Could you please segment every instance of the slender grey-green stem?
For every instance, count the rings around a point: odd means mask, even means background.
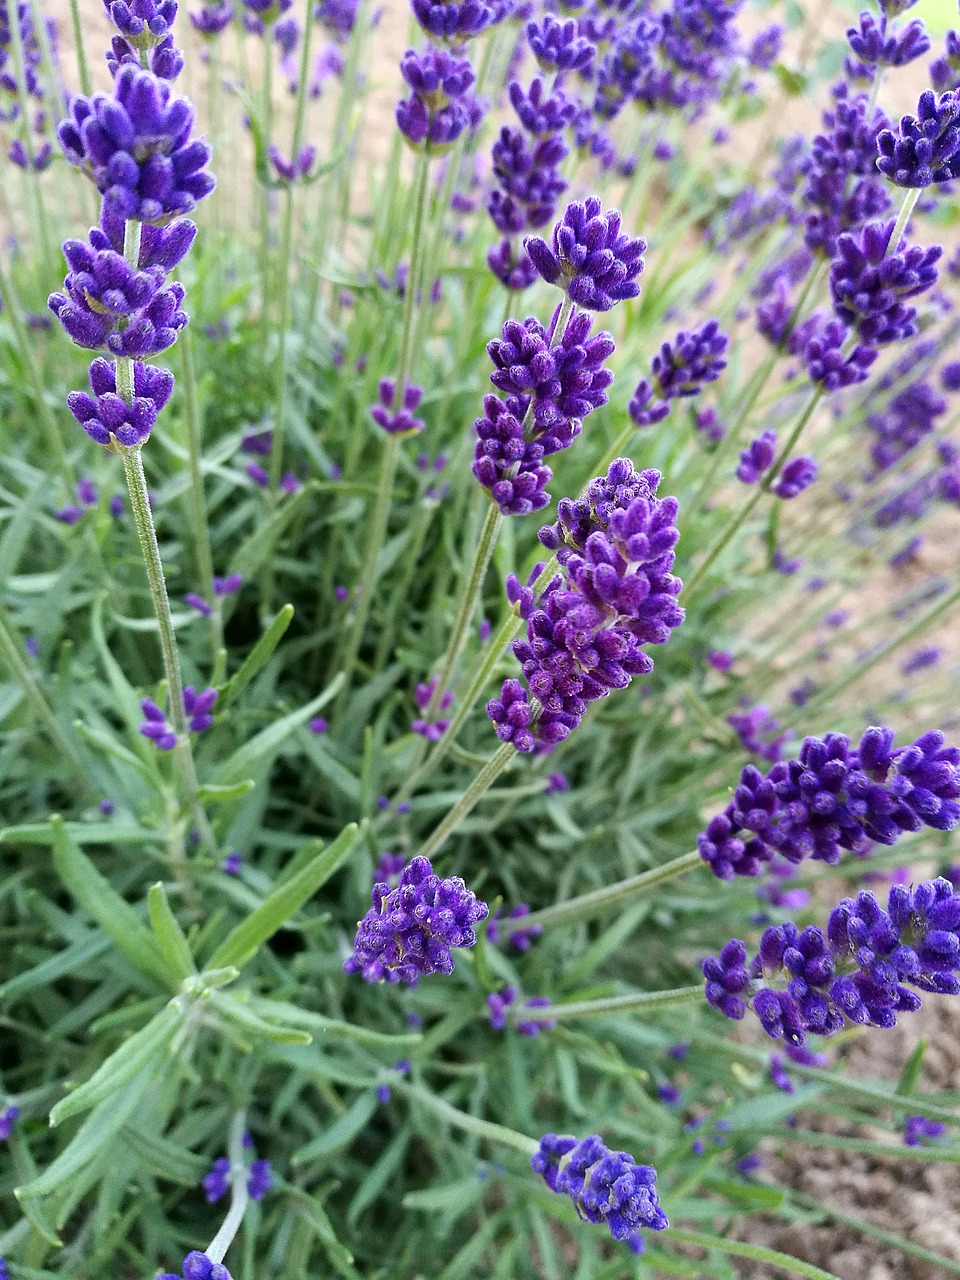
[[[177,643],[141,454],[141,446],[126,447],[117,444],[116,449],[122,457],[132,511],[146,571],[157,624],[168,695],[170,719],[177,741],[174,749],[191,814],[205,848],[211,853],[216,853],[216,842],[199,798],[199,787],[183,699],[183,688]],[[128,357],[118,357],[115,364],[117,393],[129,404],[134,399],[134,361]],[[141,239],[141,222],[129,220],[125,224],[124,257],[130,266],[136,268],[139,262]]]
[[[231,1202],[226,1218],[213,1240],[205,1251],[207,1257],[215,1264],[221,1263],[240,1227],[249,1202],[248,1180],[249,1174],[245,1158],[243,1141],[246,1124],[245,1112],[241,1111],[234,1117],[231,1127],[228,1145],[228,1155],[230,1162]]]
[[[70,6],[71,20],[80,85],[82,94],[88,97],[92,92],[92,83],[84,46],[83,27],[79,11],[78,0],[69,0]]]
[[[755,406],[782,352],[783,342],[774,347],[745,390],[737,412],[728,426],[726,434],[712,454],[709,464],[693,497],[684,505],[684,521],[687,526],[696,518],[708,497],[712,494],[719,471],[736,447],[740,430]],[[799,321],[808,300],[818,283],[825,266],[821,264],[810,273],[793,310],[787,329],[788,334]]]
[[[222,619],[219,598],[213,588],[213,567],[210,534],[202,468],[202,432],[191,333],[187,330],[180,335],[179,343],[181,352],[184,396],[184,417],[190,479],[189,502],[197,566],[205,597],[211,602],[210,620],[213,636],[214,651],[218,651],[223,646]]]
[[[20,641],[5,609],[0,604],[0,654],[33,710],[47,736],[73,767],[78,777],[83,779],[86,786],[86,771],[74,744],[68,739],[28,665],[23,658]]]
[[[3,305],[4,313],[9,320],[32,394],[31,403],[39,419],[46,438],[46,445],[50,458],[65,479],[70,477],[61,433],[46,396],[46,390],[34,346],[20,314],[19,303],[0,260],[0,299]]]
[[[885,257],[897,252],[897,246],[901,237],[905,232],[907,224],[921,193],[921,188],[911,188],[906,191],[886,250]]]
[[[759,502],[770,490],[810,421],[823,393],[822,388],[817,385],[804,408],[787,441],[764,481],[755,487],[746,501],[727,523],[687,583],[684,595],[684,602],[687,607],[694,594],[715,562],[756,507]]]
[[[281,233],[280,259],[278,265],[279,311],[278,330],[279,342],[276,371],[276,411],[273,426],[273,443],[269,466],[271,502],[278,500],[285,439],[287,378],[287,329],[289,318],[290,277],[296,182],[289,182],[284,193],[284,212]],[[291,144],[291,161],[296,164],[302,140],[305,121],[311,37],[315,24],[308,20],[302,37],[298,84]],[[265,592],[265,611],[270,612],[269,592]]]
[[[264,380],[269,385],[271,377],[270,358],[268,350],[270,333],[270,189],[262,184],[260,190],[259,263],[261,298],[260,333],[260,356],[262,363]],[[262,37],[262,125],[264,137],[269,141],[272,131],[272,91],[273,29],[269,26]]]
[[[461,824],[488,790],[509,765],[517,753],[512,743],[503,743],[479,772],[458,801],[426,839],[418,851],[422,856],[431,857]]]
[[[508,1128],[482,1119],[462,1111],[418,1086],[391,1078],[390,1085],[406,1096],[422,1104],[440,1118],[466,1132],[474,1134],[489,1141],[513,1147],[529,1157],[539,1150],[539,1143],[535,1140]]]
[[[424,763],[411,774],[395,798],[398,803],[408,798],[417,788],[439,765],[454,744],[457,734],[484,690],[506,647],[522,628],[523,622],[516,613],[510,612],[493,638],[487,643],[470,676],[468,686],[459,697],[456,711],[452,717],[448,728],[433,748]],[[553,556],[532,586],[535,595],[542,590],[557,572],[557,561]]]
[[[700,984],[656,992],[646,992],[538,1007],[520,1006],[507,1012],[510,1023],[525,1022],[547,1022],[577,1020],[639,1011],[648,1012],[656,1009],[689,1003],[704,999],[704,985]],[[525,918],[524,929],[528,925]]]
[[[349,696],[353,672],[372,604],[377,577],[377,563],[386,539],[391,502],[399,455],[400,437],[389,432],[382,457],[377,491],[369,524],[353,616],[348,630],[344,654],[339,666],[344,677],[334,714],[339,720]],[[414,186],[414,210],[410,268],[404,302],[399,361],[393,403],[394,411],[401,407],[412,364],[416,289],[410,283],[417,277],[423,242],[423,234],[428,196],[429,159],[425,153],[417,156]]]
[[[613,906],[620,906],[666,882],[704,865],[699,852],[694,850],[659,866],[535,912],[525,917],[523,921],[524,928],[534,925],[544,927],[588,919]]]

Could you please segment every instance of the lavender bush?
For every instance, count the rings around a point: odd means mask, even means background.
[[[0,934],[0,1275],[203,1279],[735,1275],[741,1258],[796,1276],[831,1277],[812,1263],[748,1241],[751,1210],[808,1222],[812,1204],[765,1170],[759,1144],[809,1140],[796,1112],[870,1126],[871,1139],[812,1134],[838,1150],[957,1162],[955,1097],[924,1090],[922,1041],[897,1085],[845,1076],[836,1046],[960,990],[960,740],[955,539],[960,492],[956,181],[960,178],[960,37],[885,2],[829,36],[794,6],[773,17],[738,0],[646,0],[554,6],[503,0],[417,0],[382,12],[366,0],[114,0],[63,30],[32,0],[0,0],[0,141],[5,157],[0,285]],[[951,1275],[960,1265],[884,1221],[884,1242]]]

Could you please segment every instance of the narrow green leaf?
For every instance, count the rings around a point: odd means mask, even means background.
[[[126,823],[89,822],[64,822],[63,827],[68,836],[78,845],[91,844],[144,844],[154,842],[158,839],[156,832]],[[21,824],[0,830],[0,844],[23,844],[49,846],[54,844],[54,833],[49,821]]]
[[[767,1263],[791,1274],[814,1280],[841,1280],[835,1274],[791,1256],[772,1249],[705,1234],[675,1229],[671,1229],[671,1238],[699,1245],[706,1250],[713,1249],[732,1256],[748,1258]]]
[[[201,786],[198,791],[200,801],[205,804],[211,804],[226,803],[243,797],[255,788],[256,784],[254,779],[248,778],[234,784],[225,785],[207,784]]]
[[[59,815],[50,818],[54,848],[54,865],[62,882],[75,899],[105,931],[117,947],[138,970],[175,989],[179,986],[179,978],[168,969],[150,932],[127,902],[118,895],[71,838]]]
[[[475,1175],[449,1184],[426,1188],[408,1193],[403,1197],[402,1206],[408,1209],[418,1209],[430,1212],[439,1212],[462,1211],[475,1201],[483,1192],[483,1184]]]
[[[287,1023],[336,1036],[340,1036],[371,1047],[381,1047],[395,1051],[412,1049],[422,1044],[423,1038],[420,1032],[388,1033],[356,1025],[337,1019],[331,1018],[283,1001],[269,1000],[269,1006]],[[251,997],[250,1004],[254,1008],[262,1012],[262,1003],[255,997]]]
[[[248,580],[255,578],[259,570],[269,557],[276,541],[299,512],[308,495],[312,495],[315,488],[313,483],[309,482],[294,495],[284,500],[267,520],[257,522],[256,527],[231,558],[233,569]]]
[[[55,1105],[50,1114],[50,1125],[54,1126],[112,1096],[151,1064],[155,1076],[165,1070],[165,1052],[182,1017],[179,1008],[168,1005],[143,1028],[131,1036],[104,1061],[92,1077]]]
[[[251,1008],[247,1002],[228,995],[211,995],[210,1003],[223,1017],[255,1035],[280,1044],[307,1045],[312,1044],[312,1036],[305,1031],[262,1016]],[[269,1006],[270,1001],[263,1001],[259,1007]]]
[[[294,729],[305,723],[335,696],[342,681],[342,676],[338,675],[325,690],[304,706],[274,722],[241,746],[234,754],[221,764],[216,773],[217,785],[225,785],[235,783],[270,764],[274,756],[289,739]]]
[[[65,1150],[33,1181],[15,1189],[15,1195],[24,1205],[30,1199],[48,1195],[67,1183],[93,1160],[127,1121],[140,1102],[154,1078],[154,1072],[144,1069],[134,1079],[97,1105],[81,1126]]]
[[[148,895],[148,907],[152,927],[160,953],[171,973],[176,973],[181,980],[197,971],[187,939],[172,911],[163,884],[159,881],[150,888]]]
[[[303,1146],[292,1155],[293,1165],[301,1165],[321,1157],[329,1155],[345,1147],[364,1129],[379,1105],[374,1092],[362,1093],[347,1110],[328,1130]]]
[[[262,944],[274,934],[337,870],[353,849],[358,833],[358,824],[349,824],[331,845],[321,851],[296,875],[273,891],[251,915],[231,932],[209,960],[206,968],[241,967],[250,960]]]
[[[49,985],[66,975],[73,972],[109,950],[110,940],[102,934],[91,931],[88,937],[71,945],[32,968],[11,978],[0,986],[0,998],[8,999],[26,992]]]
[[[908,1058],[901,1073],[895,1092],[899,1095],[907,1095],[911,1094],[922,1072],[924,1058],[928,1045],[926,1039],[921,1039]]]
[[[294,1200],[295,1210],[314,1232],[321,1243],[333,1268],[347,1280],[360,1280],[360,1274],[353,1266],[353,1256],[337,1237],[329,1218],[323,1208],[316,1200],[309,1198],[298,1189],[290,1188],[286,1193]]]
[[[120,1133],[120,1137],[150,1171],[170,1181],[189,1187],[195,1187],[209,1166],[209,1161],[168,1138],[144,1132],[133,1126],[125,1126]]]
[[[221,694],[221,702],[224,706],[239,694],[269,661],[289,626],[294,615],[294,607],[288,603],[279,612],[235,674],[227,683]]]

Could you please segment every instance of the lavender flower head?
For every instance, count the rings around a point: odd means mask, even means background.
[[[206,168],[211,153],[206,143],[191,137],[194,121],[193,107],[186,99],[172,97],[170,85],[147,72],[127,64],[119,68],[113,87],[113,95],[77,96],[72,100],[67,118],[58,126],[58,137],[67,159],[92,178],[110,210],[124,218],[160,224],[189,211],[213,190],[216,181]]]
[[[768,471],[774,460],[777,441],[776,432],[768,428],[748,446],[741,454],[735,474],[737,479],[746,484],[755,484]]]
[[[647,246],[642,238],[631,239],[621,233],[621,214],[614,210],[602,215],[600,199],[590,196],[584,203],[574,202],[568,205],[561,220],[554,228],[552,249],[541,237],[529,237],[524,244],[542,279],[563,289],[572,301],[588,310],[607,311],[617,302],[637,296],[640,290],[635,278],[644,270],[642,256]]]
[[[901,340],[917,334],[916,309],[905,305],[905,301],[930,289],[936,282],[938,273],[935,264],[942,255],[942,246],[908,246],[902,237],[896,246],[889,245],[894,227],[893,221],[868,223],[858,234],[842,234],[837,241],[837,253],[830,268],[830,285],[836,313],[846,323],[853,326],[859,340],[873,346]]]
[[[441,49],[428,48],[423,54],[408,49],[401,61],[401,73],[412,91],[412,96],[400,102],[396,109],[396,119],[403,136],[414,149],[423,150],[430,154],[441,154],[450,148],[463,131],[474,122],[478,106],[476,99],[468,93],[475,77],[469,60]]]
[[[383,882],[373,886],[371,908],[359,923],[353,953],[342,965],[346,973],[361,973],[365,981],[416,984],[419,978],[437,972],[449,975],[455,968],[451,948],[473,946],[477,940],[473,926],[488,916],[488,907],[457,877],[439,878],[426,857],[415,857],[404,870],[396,887],[392,889]]]
[[[99,356],[91,362],[88,373],[92,396],[84,392],[72,392],[67,397],[67,404],[74,418],[94,441],[114,451],[120,446],[133,449],[142,446],[150,434],[159,412],[167,402],[173,390],[173,375],[166,370],[156,368],[137,360],[133,364],[134,398],[129,404],[117,393],[115,364]]]
[[[184,1260],[181,1273],[165,1273],[157,1277],[157,1280],[232,1280],[227,1268],[222,1263],[213,1263],[207,1255],[198,1251],[192,1251]]]
[[[706,1000],[727,1017],[741,1019],[750,1005],[770,1037],[801,1047],[808,1033],[830,1036],[848,1024],[893,1027],[899,1012],[917,1010],[922,1001],[914,989],[945,994],[960,994],[960,898],[949,881],[942,878],[909,887],[892,885],[884,911],[871,891],[861,891],[855,899],[843,899],[829,916],[826,932],[813,925],[801,930],[791,922],[765,929],[757,954],[749,962],[744,942],[735,939],[725,945],[719,955],[703,961]]]
[[[934,183],[942,183],[960,175],[960,99],[953,91],[938,96],[930,89],[920,95],[916,116],[904,115],[894,130],[882,130],[877,139],[878,151],[877,168],[896,185],[909,188],[924,188]]]
[[[423,388],[413,384],[406,384],[399,407],[395,409],[396,393],[396,382],[392,379],[382,379],[378,386],[379,402],[370,407],[370,413],[375,423],[388,433],[402,437],[417,434],[425,428],[425,422],[413,415],[423,397]]]
[[[924,827],[948,831],[960,824],[960,748],[945,746],[942,732],[928,732],[907,747],[895,748],[893,730],[870,727],[855,748],[846,735],[835,733],[804,739],[798,759],[776,763],[765,776],[752,765],[745,766],[732,800],[697,839],[701,855],[722,880],[739,875],[757,876],[777,853],[794,865],[809,857],[835,866],[843,849],[861,852],[870,841],[893,846],[903,833]]]
[[[20,1114],[20,1108],[14,1105],[9,1105],[0,1112],[0,1141],[4,1141],[8,1140],[11,1134],[13,1126]]]
[[[937,1140],[945,1135],[948,1127],[944,1123],[930,1120],[926,1117],[918,1115],[911,1115],[906,1117],[903,1128],[904,1138],[904,1144],[913,1147],[923,1146],[928,1142]]]
[[[541,1140],[539,1149],[531,1159],[531,1170],[541,1175],[550,1189],[571,1198],[580,1217],[592,1223],[606,1226],[615,1240],[624,1241],[636,1255],[643,1252],[644,1244],[640,1228],[659,1231],[669,1226],[655,1190],[656,1172],[652,1167],[638,1165],[628,1153],[610,1151],[597,1134],[580,1141],[574,1137],[545,1134]]]
[[[577,22],[571,18],[561,22],[551,14],[545,14],[540,20],[529,22],[526,30],[528,43],[542,71],[554,73],[569,71],[584,72],[589,68],[597,51],[596,47],[579,34]]]

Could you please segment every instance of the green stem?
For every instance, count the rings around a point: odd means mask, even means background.
[[[906,191],[892,234],[889,241],[885,256],[889,256],[897,251],[897,246],[901,237],[905,232],[907,224],[921,193],[921,188],[911,188]]]
[[[458,706],[445,733],[435,745],[422,766],[414,771],[395,798],[398,803],[407,799],[428,776],[433,773],[452,747],[458,733],[486,686],[510,641],[518,635],[524,623],[512,610],[507,616],[496,634],[485,647],[485,651],[476,665],[467,688],[458,700]],[[535,595],[544,588],[557,571],[557,559],[552,557],[533,585]]]
[[[77,61],[79,80],[82,94],[89,97],[92,92],[92,83],[85,51],[83,33],[83,25],[80,17],[78,0],[69,0],[73,35]]]
[[[349,695],[353,672],[374,596],[374,589],[378,578],[377,565],[387,534],[390,510],[399,454],[400,437],[390,433],[384,450],[359,580],[355,609],[340,667],[343,674],[343,682],[334,713],[335,718],[340,719]],[[425,153],[417,156],[417,165],[414,183],[414,214],[410,269],[404,303],[400,353],[393,404],[395,410],[401,406],[412,363],[413,324],[416,292],[412,282],[418,275],[428,194],[429,159]]]
[[[460,826],[486,792],[509,765],[517,753],[512,743],[503,743],[480,771],[462,796],[428,837],[418,851],[422,856],[429,857],[437,851],[451,834]]]
[[[189,500],[198,571],[205,597],[211,601],[212,609],[210,617],[213,634],[214,650],[218,651],[223,644],[221,611],[218,598],[213,588],[213,569],[210,534],[201,462],[202,454],[202,434],[191,335],[188,328],[180,337],[184,395],[184,416],[190,476],[190,489]]]
[[[78,776],[83,778],[86,786],[86,769],[74,745],[69,741],[31,671],[23,659],[20,642],[5,609],[0,604],[0,654],[16,680],[50,740],[70,762]]]
[[[270,190],[265,186],[260,186],[259,264],[261,295],[260,336],[260,354],[263,364],[263,381],[268,387],[272,381],[268,348],[270,335]],[[263,90],[261,111],[264,135],[268,144],[271,140],[272,126],[272,57],[273,35],[272,28],[267,28],[262,38],[262,68]]]
[[[249,1201],[248,1181],[249,1175],[244,1150],[243,1141],[246,1124],[245,1112],[241,1111],[234,1118],[231,1127],[228,1149],[230,1164],[231,1202],[227,1217],[214,1239],[205,1251],[207,1257],[214,1263],[221,1263],[241,1224]]]
[[[715,491],[717,474],[737,445],[740,430],[755,406],[783,350],[783,342],[773,348],[745,391],[738,410],[725,435],[713,453],[706,471],[693,497],[684,507],[684,522],[688,527],[699,513],[706,500]],[[822,262],[810,273],[794,308],[787,327],[787,334],[796,326],[810,295],[819,281],[825,266]]]
[[[612,906],[622,904],[673,878],[683,875],[704,864],[698,850],[680,856],[660,866],[535,912],[524,918],[524,928],[534,925],[548,926],[587,919]]]
[[[686,1231],[670,1227],[670,1238],[698,1245],[707,1250],[715,1250],[736,1257],[742,1257],[764,1262],[810,1280],[840,1280],[837,1276],[814,1265],[775,1250],[697,1232]]]
[[[508,1015],[511,1022],[547,1022],[575,1020],[641,1011],[648,1011],[704,999],[704,987],[701,983],[691,986],[657,992],[638,993],[536,1008],[522,1007]],[[523,928],[527,927],[526,917]]]
[[[426,1107],[439,1117],[458,1128],[492,1142],[510,1146],[528,1156],[535,1154],[539,1149],[539,1143],[535,1140],[498,1124],[483,1120],[460,1110],[418,1086],[402,1081],[391,1080],[391,1086]]]
[[[175,752],[192,817],[205,847],[213,855],[216,851],[216,842],[199,799],[199,787],[183,700],[183,689],[175,635],[156,534],[151,511],[140,449],[117,446],[123,461],[134,519],[146,570],[157,623],[167,686],[170,721],[177,739]],[[118,361],[118,387],[120,382]]]
[[[763,483],[756,486],[748,499],[741,508],[729,521],[687,583],[683,602],[689,609],[689,601],[715,562],[764,496],[769,493],[772,486],[795,447],[818,405],[823,392],[820,386],[814,388],[812,395],[802,412],[786,444],[775,461]]]

